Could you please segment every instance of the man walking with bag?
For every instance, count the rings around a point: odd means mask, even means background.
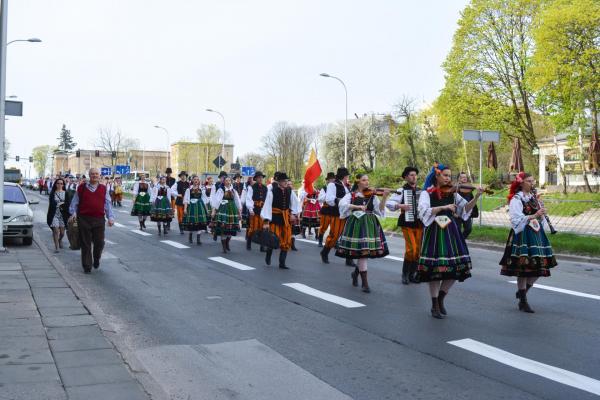
[[[70,205],[71,220],[77,219],[78,224],[81,249],[81,256],[82,266],[86,274],[91,273],[92,266],[95,268],[99,268],[102,251],[104,246],[105,216],[108,218],[108,226],[113,226],[114,222],[114,216],[111,204],[111,199],[106,186],[100,183],[100,171],[96,168],[91,168],[89,172],[89,182],[79,185]]]

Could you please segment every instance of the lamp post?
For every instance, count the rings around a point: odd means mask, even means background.
[[[7,44],[7,46],[13,43],[18,42],[25,42],[38,43],[42,42],[42,40],[38,38],[31,38],[27,39],[18,39],[10,41]]]
[[[225,119],[224,115],[220,112],[216,110],[208,108],[207,107],[206,111],[218,114],[222,119],[223,123],[223,127],[222,146],[221,155],[224,159],[225,151],[224,153],[225,147],[225,132],[226,126]]]
[[[348,97],[347,88],[344,82],[339,78],[326,73],[321,73],[320,76],[334,79],[340,82],[344,88],[345,94],[345,113],[344,136],[344,167],[347,167],[347,132],[348,110]]]
[[[170,145],[169,132],[167,129],[161,126],[155,125],[154,127],[158,129],[161,129],[165,131],[167,135],[167,167],[171,167],[170,149]]]

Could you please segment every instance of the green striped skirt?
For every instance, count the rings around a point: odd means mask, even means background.
[[[389,254],[387,243],[383,230],[376,215],[371,213],[367,213],[358,218],[352,214],[347,219],[342,233],[336,245],[336,256],[355,259],[364,258],[379,258],[384,257]]]
[[[504,254],[500,262],[502,275],[522,277],[547,277],[551,275],[550,269],[556,266],[557,264],[552,248],[546,235],[543,227],[537,232],[529,226],[526,226],[524,230],[516,235],[511,228],[508,238]]]
[[[133,207],[131,213],[132,216],[147,216],[151,214],[151,209],[152,207],[150,201],[150,196],[147,192],[143,195],[137,195],[135,199]]]
[[[187,211],[183,218],[183,229],[186,231],[191,231],[193,232],[202,230],[206,230],[209,218],[204,202],[200,199],[192,199],[190,200],[198,200],[194,203],[190,203],[187,207]]]
[[[166,196],[163,196],[161,199],[157,198],[154,202],[152,207],[151,216],[151,221],[162,222],[169,222],[172,220],[174,213],[171,207],[170,199]]]
[[[217,235],[232,236],[236,236],[239,231],[241,230],[239,224],[239,212],[236,205],[234,201],[231,200],[226,203],[220,205],[216,214],[215,219],[215,226]]]

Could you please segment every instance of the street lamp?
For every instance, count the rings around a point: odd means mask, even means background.
[[[170,146],[169,131],[165,128],[161,126],[155,125],[154,127],[165,131],[167,135],[167,153],[168,161],[167,159],[168,167],[171,167],[170,150]]]
[[[7,44],[7,46],[15,42],[25,42],[38,43],[42,42],[42,40],[38,38],[30,38],[28,39],[18,39],[10,41]]]
[[[344,82],[339,78],[326,73],[321,73],[320,76],[334,79],[340,82],[342,85],[344,89],[345,93],[345,114],[344,137],[344,167],[347,167],[347,131],[348,109],[348,99],[347,88]]]
[[[224,159],[225,151],[224,153],[225,145],[225,126],[226,128],[225,118],[222,113],[218,111],[213,109],[207,108],[206,111],[209,112],[216,113],[221,116],[221,117],[223,121],[223,128],[222,147],[221,155]]]

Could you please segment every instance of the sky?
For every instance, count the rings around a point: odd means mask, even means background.
[[[209,107],[224,113],[229,141],[234,143],[236,157],[261,148],[261,139],[278,120],[313,125],[344,120],[344,91],[339,82],[318,76],[322,71],[340,77],[348,88],[348,118],[356,113],[389,112],[404,94],[428,103],[436,98],[444,83],[442,64],[450,48],[461,10],[467,5],[468,0],[212,0],[9,0],[8,40],[38,37],[43,43],[13,43],[8,48],[6,96],[15,95],[24,103],[24,117],[8,117],[6,128],[10,156],[29,157],[32,147],[43,144],[55,144],[63,123],[67,125],[80,148],[92,148],[100,128],[120,129],[126,136],[139,139],[147,150],[167,150],[166,132],[153,127],[158,124],[168,129],[170,143],[182,138],[192,138],[202,124],[222,125],[220,116],[204,111]]]

